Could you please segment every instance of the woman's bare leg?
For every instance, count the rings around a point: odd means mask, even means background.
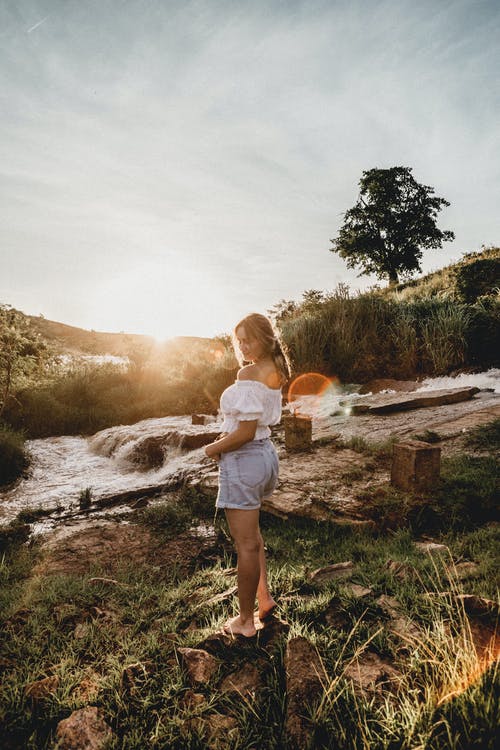
[[[255,635],[256,631],[254,623],[254,609],[257,590],[261,575],[260,559],[261,539],[259,528],[259,509],[253,510],[226,509],[226,517],[229,525],[230,531],[235,543],[238,557],[237,564],[238,595],[240,610],[239,614],[227,622],[225,627],[233,633],[244,635],[248,637]]]
[[[270,614],[277,605],[276,601],[271,596],[268,585],[264,542],[261,534],[259,530],[260,547],[259,550],[260,576],[257,589],[257,596],[259,608],[259,618],[264,619]]]

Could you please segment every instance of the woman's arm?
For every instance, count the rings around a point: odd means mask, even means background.
[[[210,444],[205,447],[205,454],[211,458],[215,458],[222,453],[233,451],[243,446],[244,444],[253,440],[257,429],[258,420],[239,421],[239,427],[234,431]]]

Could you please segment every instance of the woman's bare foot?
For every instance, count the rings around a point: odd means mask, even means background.
[[[240,615],[233,617],[224,624],[223,629],[226,634],[234,636],[237,635],[241,635],[245,637],[251,637],[255,636],[257,632],[253,620],[243,623],[241,620]]]
[[[271,597],[269,597],[263,601],[259,600],[259,607],[258,612],[260,620],[264,620],[272,614],[278,605],[276,601]]]

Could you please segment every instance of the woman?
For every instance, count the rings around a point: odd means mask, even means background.
[[[277,606],[268,589],[264,545],[259,526],[259,511],[262,499],[270,495],[278,483],[278,456],[271,440],[269,425],[277,424],[281,417],[282,387],[290,377],[288,362],[277,335],[268,318],[255,312],[241,320],[234,329],[233,340],[236,355],[243,366],[238,372],[236,382],[225,390],[221,397],[221,410],[224,416],[223,433],[219,439],[205,447],[206,456],[219,461],[219,489],[216,504],[217,508],[224,508],[231,534],[235,542],[238,557],[237,570],[239,614],[225,623],[224,630],[227,634],[249,637],[255,636],[254,608],[256,596],[258,600],[258,616],[263,621]]]

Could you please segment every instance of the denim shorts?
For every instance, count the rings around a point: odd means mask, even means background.
[[[272,441],[268,438],[247,442],[239,449],[221,454],[219,465],[219,486],[216,504],[216,508],[228,508],[252,510],[260,508],[261,500],[272,494],[278,482],[279,459]]]

